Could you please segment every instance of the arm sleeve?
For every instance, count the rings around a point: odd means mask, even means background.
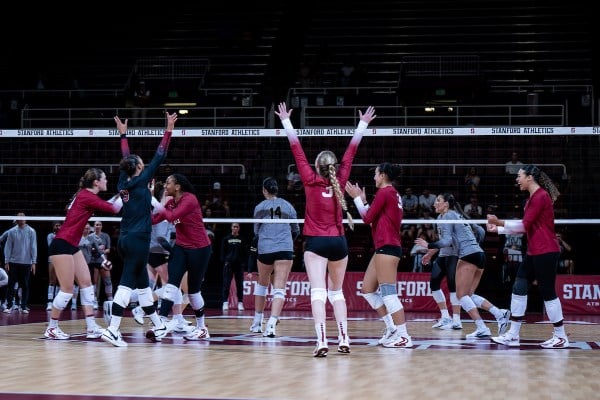
[[[505,234],[524,233],[525,231],[525,227],[522,220],[505,220],[504,225],[505,223],[504,227],[500,226],[498,226],[498,234]]]
[[[363,204],[363,202],[360,196],[357,196],[357,197],[353,199],[355,205],[362,219],[366,215],[369,208],[369,204]]]
[[[120,141],[121,153],[123,158],[129,156],[130,154],[130,152],[127,139],[126,134],[121,134],[120,137]]]

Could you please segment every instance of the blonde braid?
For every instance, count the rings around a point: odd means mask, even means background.
[[[336,197],[338,201],[342,208],[346,213],[348,221],[348,224],[351,230],[354,230],[354,224],[351,215],[348,210],[346,201],[341,191],[339,182],[336,175],[335,165],[328,165],[329,178],[333,188]]]

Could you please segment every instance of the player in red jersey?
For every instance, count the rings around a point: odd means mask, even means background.
[[[117,194],[110,201],[105,201],[98,196],[99,192],[107,190],[107,179],[103,170],[96,168],[87,169],[85,174],[80,181],[80,189],[74,196],[69,205],[65,220],[52,241],[49,248],[49,256],[54,268],[61,288],[54,298],[52,305],[51,317],[44,336],[49,339],[56,339],[61,340],[68,339],[69,335],[65,333],[59,328],[58,323],[61,313],[73,296],[74,280],[78,283],[80,290],[81,304],[86,316],[87,338],[99,338],[104,331],[95,322],[93,306],[95,300],[94,291],[88,266],[79,245],[83,229],[94,212],[99,211],[112,214],[117,214],[123,205]]]
[[[348,248],[343,228],[342,210],[347,213],[350,227],[352,228],[352,221],[347,209],[343,191],[350,174],[351,166],[364,132],[371,121],[376,117],[374,107],[368,107],[364,114],[359,110],[360,121],[338,167],[338,161],[334,153],[328,150],[322,151],[317,155],[313,169],[306,156],[290,120],[292,109],[288,110],[285,103],[280,103],[276,112],[280,119],[287,135],[305,191],[306,201],[303,234],[305,238],[304,262],[311,287],[311,307],[317,335],[317,346],[313,353],[314,357],[326,357],[328,350],[326,331],[326,310],[325,305],[328,298],[333,307],[338,329],[338,352],[350,353],[347,325],[347,309],[342,287],[348,259]]]
[[[487,215],[487,231],[508,234],[523,232],[527,235],[527,254],[518,269],[512,291],[511,304],[511,323],[509,331],[503,335],[491,338],[494,342],[515,347],[520,345],[519,333],[527,305],[528,278],[536,279],[543,298],[547,315],[554,328],[552,338],[539,344],[544,348],[569,348],[569,341],[564,329],[562,307],[555,290],[557,267],[560,253],[560,249],[555,234],[553,204],[560,194],[558,190],[549,177],[536,166],[532,165],[525,165],[519,170],[516,181],[521,191],[529,191],[529,198],[526,202],[524,209],[524,216],[522,220],[502,220],[494,215]]]
[[[356,184],[346,183],[345,189],[352,198],[364,222],[371,225],[375,251],[367,267],[363,281],[362,294],[365,299],[386,323],[386,332],[380,342],[384,347],[399,348],[409,348],[413,346],[411,338],[407,333],[406,322],[403,306],[398,297],[397,284],[397,269],[402,254],[401,239],[400,235],[403,213],[401,197],[394,185],[401,173],[401,166],[385,162],[378,165],[375,171],[374,178],[377,191],[370,207],[367,202],[365,191]]]

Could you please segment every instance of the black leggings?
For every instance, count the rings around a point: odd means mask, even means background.
[[[443,256],[437,258],[434,262],[432,268],[430,280],[430,287],[431,291],[441,290],[441,283],[444,277],[446,277],[449,292],[456,292],[455,276],[456,272],[456,268],[458,260],[458,256]]]
[[[516,276],[516,280],[523,279],[529,282],[536,280],[541,294],[544,301],[549,301],[557,298],[555,287],[557,271],[557,266],[560,253],[557,252],[534,255],[526,255],[523,261],[518,268]],[[513,285],[513,293],[518,294],[522,293],[516,293]],[[517,282],[514,283],[516,287]]]

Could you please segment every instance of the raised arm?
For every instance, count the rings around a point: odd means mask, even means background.
[[[130,155],[130,152],[126,135],[127,130],[128,118],[124,122],[117,116],[115,116],[114,119],[116,123],[117,129],[120,135],[120,141],[122,157],[126,157]]]
[[[296,132],[290,120],[293,109],[288,110],[285,102],[281,102],[278,106],[278,111],[275,111],[275,114],[279,117],[286,132],[286,134],[290,143],[291,144],[299,142]]]
[[[365,131],[371,121],[376,118],[374,106],[369,106],[363,114],[359,109],[359,114],[360,120],[353,136],[351,140],[351,144],[358,145],[359,141],[360,142]]]

